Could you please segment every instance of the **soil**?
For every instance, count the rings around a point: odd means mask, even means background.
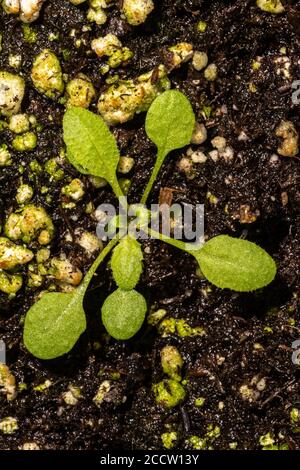
[[[0,220],[17,208],[15,193],[20,181],[19,166],[25,160],[23,181],[35,185],[34,203],[43,205],[55,221],[56,235],[51,250],[52,256],[63,252],[83,271],[92,263],[79,246],[65,240],[66,233],[79,227],[95,231],[95,220],[85,212],[85,205],[92,200],[94,205],[115,200],[109,188],[97,189],[68,164],[64,163],[65,179],[52,183],[45,173],[33,178],[28,166],[31,160],[42,162],[57,155],[63,144],[61,123],[65,107],[58,102],[48,99],[36,91],[29,78],[33,57],[44,48],[50,47],[60,58],[63,70],[71,78],[81,71],[90,77],[99,93],[106,87],[105,79],[100,73],[100,60],[87,52],[93,38],[113,31],[134,53],[134,59],[126,67],[117,69],[119,76],[132,78],[153,68],[164,60],[166,47],[184,41],[192,43],[195,50],[206,51],[210,62],[218,66],[218,79],[210,83],[189,62],[170,74],[171,83],[188,96],[199,119],[204,105],[213,107],[211,116],[205,121],[209,136],[201,149],[207,154],[212,150],[211,139],[217,135],[223,135],[234,151],[234,157],[231,161],[207,159],[205,164],[196,164],[193,180],[178,169],[178,163],[185,151],[174,152],[164,165],[148,202],[158,202],[160,188],[172,188],[174,203],[205,203],[205,233],[208,238],[221,234],[243,237],[260,245],[275,258],[279,273],[271,285],[255,293],[243,294],[218,289],[196,274],[196,265],[190,256],[157,241],[144,241],[144,273],[137,289],[146,296],[149,307],[166,309],[168,317],[184,319],[192,326],[203,326],[207,336],[181,337],[175,334],[163,337],[156,328],[146,324],[133,340],[125,342],[115,341],[106,335],[99,318],[100,306],[104,299],[115,287],[109,268],[103,265],[89,291],[86,301],[88,328],[73,350],[66,356],[52,361],[40,361],[29,354],[22,342],[22,325],[25,314],[38,292],[24,287],[12,300],[2,293],[0,297],[0,336],[7,344],[7,363],[18,384],[26,384],[13,401],[7,401],[5,394],[0,394],[0,418],[17,417],[19,429],[8,435],[0,432],[0,449],[19,449],[27,442],[34,442],[42,449],[102,450],[107,449],[163,449],[161,434],[172,431],[177,431],[176,449],[189,449],[191,436],[204,437],[209,425],[220,426],[220,436],[211,444],[214,449],[229,449],[233,442],[237,449],[261,449],[259,438],[270,432],[277,445],[286,445],[290,449],[300,449],[299,427],[289,419],[292,408],[300,409],[299,368],[292,361],[292,342],[300,338],[299,305],[300,228],[299,219],[299,158],[273,157],[280,142],[273,133],[280,120],[291,120],[300,133],[299,105],[292,104],[291,82],[300,78],[300,1],[284,1],[286,13],[275,15],[262,12],[254,1],[168,0],[156,1],[156,9],[144,25],[133,29],[121,18],[117,5],[110,10],[107,23],[100,27],[92,23],[90,31],[82,32],[82,25],[86,23],[86,4],[76,7],[67,1],[53,0],[45,3],[39,18],[31,27],[38,33],[36,44],[24,43],[21,22],[0,10],[0,25],[3,35],[0,69],[15,72],[8,65],[8,55],[20,53],[22,57],[21,73],[26,80],[26,94],[21,110],[34,114],[43,126],[35,151],[22,154],[13,151],[13,165],[0,169]],[[138,203],[153,166],[155,149],[146,136],[142,114],[128,123],[113,129],[122,153],[136,158],[128,198]],[[160,362],[160,350],[167,344],[176,345],[184,360],[183,374],[187,396],[180,406],[167,410],[157,405],[151,390],[152,385],[164,377]],[[72,210],[63,210],[59,201],[61,188],[70,178],[81,176],[86,192],[83,201]],[[61,397],[70,384],[81,388],[82,397],[75,406],[67,405]],[[111,380],[112,387],[99,408],[92,400],[104,379]],[[291,77],[288,81],[278,70],[274,59],[283,55],[289,56]],[[247,224],[240,215],[246,204],[255,218]],[[49,186],[53,201],[47,204],[39,188]],[[245,384],[254,392],[252,401],[242,396],[241,388]],[[52,385],[42,393],[33,388],[50,379]],[[200,19],[208,24],[206,33],[198,33],[196,26]],[[1,142],[11,143],[12,134],[5,130],[1,134]],[[77,49],[69,32],[74,29],[76,38],[85,39]],[[261,67],[258,72],[253,71],[251,63],[261,56]],[[197,397],[205,397],[203,407],[194,406]],[[59,40],[49,41],[49,33],[59,33]],[[217,198],[217,204],[207,197],[208,191]],[[250,92],[249,83],[256,85],[257,92]],[[63,49],[70,49],[69,58],[62,54]],[[249,137],[241,141],[241,131]],[[97,111],[95,101],[90,109]]]

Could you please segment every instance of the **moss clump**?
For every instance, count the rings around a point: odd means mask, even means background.
[[[95,91],[94,87],[92,83],[87,76],[83,74],[79,74],[79,75],[68,83],[66,88],[67,96],[67,106],[72,106],[77,107],[88,108],[92,101],[95,96]]]
[[[165,379],[158,383],[151,386],[155,396],[156,403],[161,406],[165,408],[172,408],[176,406],[185,399],[186,393],[182,385],[176,381],[171,379]]]
[[[45,49],[37,56],[33,64],[31,74],[31,78],[36,89],[43,94],[50,98],[54,99],[58,97],[63,93],[64,89],[64,85],[61,67],[59,61],[57,57],[53,52],[48,49]]]
[[[164,373],[168,375],[172,379],[176,381],[181,381],[181,369],[183,365],[183,360],[178,350],[175,346],[165,346],[161,352],[161,362]]]
[[[175,445],[177,440],[177,433],[173,431],[174,432],[167,432],[162,434],[161,437],[162,442],[163,446],[167,449],[171,449],[174,448]]]
[[[30,243],[36,239],[42,245],[47,245],[52,240],[54,233],[54,227],[51,219],[44,208],[33,205],[27,205],[19,212],[12,213],[7,220],[4,228],[6,236],[13,241],[21,240],[25,243]]]

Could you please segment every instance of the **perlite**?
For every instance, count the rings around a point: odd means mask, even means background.
[[[91,102],[95,96],[95,90],[93,84],[87,76],[83,74],[79,74],[78,76],[73,79],[68,83],[66,87],[67,97],[67,106],[72,106],[86,108],[90,106]]]
[[[153,11],[154,7],[153,0],[123,0],[122,10],[128,23],[134,26],[137,26],[145,22],[149,14]]]
[[[113,125],[120,123],[124,123],[132,119],[136,113],[147,111],[151,104],[158,95],[171,86],[167,76],[164,66],[159,66],[157,74],[158,78],[156,82],[152,84],[152,79],[153,71],[139,77],[135,80],[121,80],[112,86],[100,96],[98,103],[98,109],[103,118],[108,124]]]
[[[25,23],[30,23],[36,20],[39,16],[40,11],[44,0],[2,0],[2,6],[6,13],[11,14],[18,14],[21,21]]]
[[[6,116],[10,116],[19,112],[24,95],[25,91],[25,83],[23,78],[18,75],[13,74],[5,71],[0,71],[0,114]]]
[[[57,57],[53,52],[48,49],[45,49],[35,58],[32,69],[31,74],[31,78],[36,89],[40,92],[44,94],[48,97],[54,99],[58,97],[63,93],[64,89],[64,85],[61,67],[59,61]]]
[[[30,250],[21,246],[17,245],[9,239],[4,237],[0,237],[0,269],[9,270],[13,269],[18,266],[26,264],[31,261],[34,255]]]
[[[12,213],[8,218],[5,225],[4,230],[7,237],[14,241],[21,240],[25,243],[31,243],[36,238],[41,245],[47,245],[52,240],[54,233],[54,227],[51,219],[44,208],[33,205],[27,205],[20,212]]]

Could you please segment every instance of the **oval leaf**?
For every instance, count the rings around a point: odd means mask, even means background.
[[[176,90],[169,90],[158,96],[152,104],[147,114],[146,122],[145,126],[148,137],[155,143],[159,150],[159,153],[166,156],[170,151],[181,148],[189,144],[191,140],[195,124],[195,116],[191,104],[184,94]]]
[[[222,235],[214,238],[209,241],[198,251],[191,251],[199,263],[201,271],[210,282],[221,288],[228,288],[233,290],[242,292],[251,291],[261,288],[269,284],[274,278],[276,274],[276,265],[271,256],[266,253],[262,248],[251,242]]]
[[[134,336],[140,329],[144,321],[147,309],[147,305],[143,296],[134,290],[128,291],[118,289],[110,295],[105,301],[102,307],[102,321],[109,334],[114,338],[118,340],[127,340]]]
[[[180,92],[176,90],[169,90],[158,96],[152,104],[147,113],[145,128],[148,136],[156,145],[158,149],[158,153],[153,171],[141,200],[142,203],[145,204],[150,193],[156,178],[165,159],[170,151],[181,148],[189,144],[191,140],[195,124],[195,116],[191,105],[188,99]]]
[[[116,141],[113,135],[101,117],[85,109],[79,108],[71,108],[66,111],[63,120],[64,141],[67,147],[67,153],[70,163],[74,165],[79,171],[87,172],[92,175],[101,177],[106,179],[110,184],[114,184],[116,177],[116,170],[120,156]]]
[[[44,294],[39,301],[32,306],[26,315],[24,329],[24,343],[27,349],[35,356],[41,359],[52,359],[63,355],[70,351],[86,328],[86,319],[82,304],[82,290],[79,289],[73,293],[69,294],[56,292]]]
[[[129,235],[122,239],[115,249],[114,249],[111,261],[111,267],[115,281],[120,288],[124,290],[130,290],[135,288],[139,280],[143,270],[142,259],[143,261],[143,255],[140,243]]]

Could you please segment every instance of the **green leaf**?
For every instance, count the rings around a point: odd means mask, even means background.
[[[139,280],[143,270],[142,259],[143,261],[143,255],[140,243],[129,235],[122,239],[115,249],[114,249],[111,261],[111,267],[115,281],[120,288],[124,290],[130,290],[135,288]]]
[[[148,111],[145,126],[148,137],[155,143],[158,149],[158,153],[156,162],[153,173],[145,191],[141,202],[145,203],[160,169],[166,157],[172,150],[179,149],[189,144],[191,140],[195,124],[195,116],[191,105],[188,99],[180,92],[176,90],[169,90],[158,96],[154,101]]]
[[[90,282],[98,267],[118,241],[118,236],[108,244],[98,256],[88,271],[79,287],[73,293],[60,293],[54,292],[44,294],[29,310],[26,315],[25,320],[23,337],[26,348],[35,356],[41,359],[52,359],[63,355],[70,351],[86,328],[86,320],[83,305],[84,296]]]
[[[70,163],[74,166],[76,170],[82,174],[90,174],[90,172],[88,170],[78,163],[77,163],[76,159],[72,156],[72,154],[70,150],[68,150],[67,154],[67,158]]]
[[[147,114],[145,127],[148,136],[157,147],[162,154],[166,155],[173,150],[181,148],[189,144],[191,140],[195,124],[195,116],[191,104],[184,94],[176,90],[169,90],[158,96],[152,104]]]
[[[276,265],[271,256],[266,253],[262,248],[251,242],[230,237],[225,235],[221,235],[210,240],[199,250],[190,252],[197,260],[204,276],[212,283],[221,288],[228,288],[233,290],[242,292],[251,291],[261,288],[269,284],[274,278],[276,274]]]
[[[143,296],[134,290],[128,291],[118,289],[110,295],[105,301],[102,307],[102,321],[109,334],[114,338],[118,340],[127,340],[134,336],[140,329],[144,321],[147,309],[147,305]]]
[[[87,173],[104,178],[113,188],[117,195],[123,196],[117,182],[116,171],[120,155],[115,138],[101,117],[83,108],[69,108],[64,115],[63,122],[64,140],[67,147],[67,155],[70,162],[77,170],[85,174]]]
[[[35,356],[41,359],[52,359],[63,355],[70,351],[86,328],[86,319],[82,304],[84,294],[85,290],[79,288],[73,293],[69,294],[56,292],[44,294],[39,301],[32,306],[26,315],[24,329],[24,343],[27,349]]]

